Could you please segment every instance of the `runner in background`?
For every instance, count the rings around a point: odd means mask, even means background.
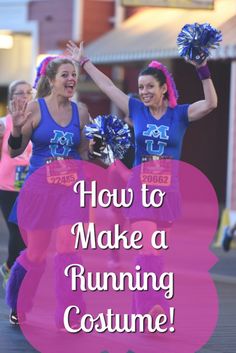
[[[6,262],[3,263],[0,268],[0,272],[3,278],[3,285],[5,289],[6,282],[9,276],[10,270],[19,254],[26,247],[22,239],[18,226],[8,221],[8,217],[22,185],[28,169],[29,161],[32,149],[31,142],[27,147],[23,153],[15,158],[11,158],[8,151],[8,140],[12,127],[12,117],[9,111],[8,115],[0,120],[0,207],[9,232],[8,251],[8,256]],[[32,87],[27,81],[21,80],[16,80],[9,85],[8,92],[8,110],[11,111],[11,101],[16,98],[16,99],[27,102],[32,99]]]
[[[229,226],[225,227],[223,234],[222,243],[223,250],[227,252],[231,249],[231,244],[234,238],[236,238],[236,223],[231,226]]]

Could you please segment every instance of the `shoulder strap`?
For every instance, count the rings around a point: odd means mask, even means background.
[[[75,102],[71,101],[72,107],[72,112],[73,116],[72,121],[77,124],[78,124],[78,122],[80,127],[80,123],[79,110],[77,104]]]

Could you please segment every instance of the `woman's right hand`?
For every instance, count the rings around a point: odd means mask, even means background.
[[[22,133],[22,129],[28,119],[31,112],[26,112],[27,104],[28,104],[28,100],[23,100],[18,98],[14,98],[10,103],[10,107],[8,107],[9,113],[11,114],[13,126],[13,136],[18,136]]]

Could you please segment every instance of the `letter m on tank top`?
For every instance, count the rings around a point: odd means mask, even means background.
[[[58,156],[62,157],[66,157],[68,156],[70,151],[71,151],[71,146],[73,146],[73,136],[74,134],[70,132],[64,132],[60,130],[54,130],[54,137],[50,140],[50,144],[49,147],[51,151],[51,155],[54,157],[58,157]]]
[[[143,131],[143,136],[147,136],[153,139],[145,139],[146,149],[147,153],[150,154],[162,155],[164,154],[165,146],[167,146],[167,143],[159,140],[165,140],[168,141],[169,137],[167,133],[169,129],[169,127],[165,125],[162,125],[158,126],[155,124],[147,124],[147,130]],[[158,139],[158,141],[157,142],[154,140]]]

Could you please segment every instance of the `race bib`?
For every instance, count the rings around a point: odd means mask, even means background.
[[[76,181],[78,177],[77,173],[73,167],[72,165],[73,164],[68,162],[68,159],[62,158],[58,157],[60,158],[52,158],[47,160],[46,163],[47,182],[50,184],[59,184],[68,187],[74,184]]]
[[[141,181],[143,184],[155,186],[166,186],[166,187],[171,185],[172,175],[171,161],[171,157],[152,155],[146,155],[142,157],[141,174]],[[160,161],[157,163],[146,163],[153,161]]]
[[[29,169],[28,166],[16,166],[15,180],[14,185],[14,186],[16,190],[20,190],[24,182]]]

